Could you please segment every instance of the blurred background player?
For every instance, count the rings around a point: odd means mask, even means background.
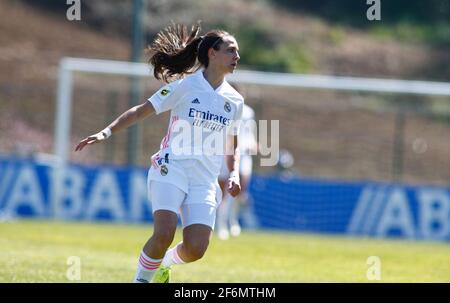
[[[289,150],[285,149],[280,149],[278,160],[278,161],[275,167],[274,173],[279,176],[281,180],[285,181],[289,181],[291,178],[300,176],[300,172],[294,168],[294,158],[292,154]]]
[[[241,226],[239,222],[241,216],[246,228],[256,228],[258,224],[256,217],[253,212],[253,203],[248,191],[248,187],[251,179],[253,165],[252,156],[257,154],[258,150],[258,145],[256,137],[256,129],[255,118],[255,111],[249,106],[244,103],[241,128],[239,136],[240,160],[239,174],[240,176],[241,191],[238,196],[233,197],[224,190],[230,173],[227,167],[225,158],[219,177],[219,181],[223,194],[222,202],[219,207],[216,220],[217,228],[217,234],[220,239],[224,240],[228,239],[230,234],[238,237],[241,232]],[[233,84],[237,91],[241,91],[237,87]]]

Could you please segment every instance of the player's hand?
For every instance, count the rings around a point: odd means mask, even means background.
[[[102,132],[100,132],[93,135],[89,136],[85,138],[79,142],[75,149],[75,151],[80,151],[87,145],[89,145],[101,142],[107,139],[106,135]]]
[[[228,191],[232,197],[236,197],[241,191],[241,184],[239,183],[239,179],[235,178],[229,178],[228,181]]]

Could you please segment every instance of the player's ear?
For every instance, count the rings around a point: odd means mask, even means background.
[[[216,52],[213,48],[209,48],[208,50],[208,54],[209,58],[214,58],[216,56]]]

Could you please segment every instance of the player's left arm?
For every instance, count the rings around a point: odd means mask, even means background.
[[[230,176],[229,176],[227,189],[230,194],[234,197],[240,193],[241,189],[239,176],[240,156],[239,148],[238,143],[238,135],[228,135],[228,145],[230,148],[227,154],[226,158],[227,162],[227,166],[230,172]]]

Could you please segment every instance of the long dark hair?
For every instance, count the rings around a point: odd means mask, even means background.
[[[176,79],[182,78],[185,74],[189,74],[198,70],[202,64],[206,69],[209,65],[208,50],[211,48],[218,50],[223,42],[223,38],[231,35],[225,31],[216,29],[208,32],[203,36],[199,36],[200,28],[200,24],[193,25],[189,33],[185,25],[172,23],[173,24],[159,32],[153,42],[148,48],[150,55],[149,63],[154,66],[154,77],[167,83]]]

